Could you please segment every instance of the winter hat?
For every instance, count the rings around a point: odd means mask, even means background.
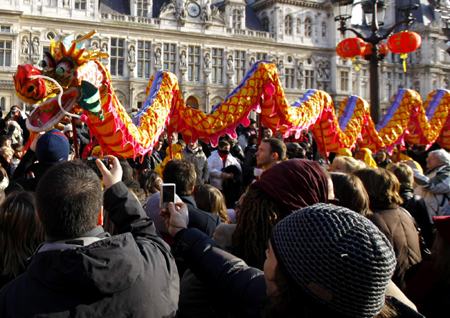
[[[371,221],[347,208],[318,203],[300,210],[281,220],[274,228],[271,239],[272,246],[280,268],[286,279],[318,301],[333,310],[351,317],[373,317],[382,310],[385,300],[386,289],[395,269],[396,261],[394,252],[388,240]]]
[[[64,127],[63,132],[64,134],[69,131],[73,131],[72,125],[70,124],[68,124]]]
[[[56,163],[66,161],[68,160],[70,148],[70,145],[67,137],[57,129],[52,129],[39,138],[37,142],[36,149],[35,153],[37,158],[40,163]]]
[[[256,187],[263,191],[273,199],[283,204],[285,209],[293,212],[301,208],[312,205],[316,203],[328,203],[328,182],[326,174],[318,162],[302,159],[292,159],[277,164],[264,172],[259,180],[252,184],[251,187]]]

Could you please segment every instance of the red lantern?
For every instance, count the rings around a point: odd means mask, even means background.
[[[343,58],[353,58],[359,55],[361,55],[362,48],[364,47],[364,41],[360,38],[347,38],[339,43],[336,49],[338,55]]]
[[[390,51],[397,54],[404,54],[412,52],[416,50],[420,47],[422,39],[420,35],[414,32],[405,30],[407,31],[402,31],[390,37],[387,44]]]
[[[370,60],[370,57],[369,57],[372,53],[372,49],[373,45],[368,43],[363,47],[361,55],[365,60]],[[384,58],[384,54],[385,56],[388,52],[389,51],[387,45],[384,43],[381,42],[377,44],[378,50],[379,55],[383,55],[382,58]]]
[[[420,47],[422,40],[420,35],[414,32],[405,30],[407,31],[402,31],[390,37],[388,41],[388,47],[392,52],[397,54],[401,54],[400,58],[404,60],[403,63],[405,73],[406,71],[406,62],[407,54],[416,50]]]

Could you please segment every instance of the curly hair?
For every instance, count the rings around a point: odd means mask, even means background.
[[[265,252],[273,227],[283,218],[291,213],[282,207],[282,205],[270,197],[263,191],[255,187],[250,186],[243,200],[237,221],[236,229],[232,238],[232,244],[233,254],[243,259],[249,265],[263,270],[266,257]]]

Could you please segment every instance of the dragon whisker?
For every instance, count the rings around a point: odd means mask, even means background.
[[[42,78],[50,81],[54,83],[59,89],[60,90],[58,94],[58,105],[61,111],[67,115],[73,117],[77,118],[81,118],[81,116],[68,112],[62,107],[62,103],[61,99],[63,94],[63,89],[59,83],[57,81],[50,77],[43,75],[34,75],[36,76],[32,76],[32,79],[38,78]],[[31,105],[34,107],[35,107],[36,103],[35,105]],[[39,106],[37,103],[37,107]]]

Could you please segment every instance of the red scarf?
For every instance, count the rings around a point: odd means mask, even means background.
[[[228,154],[223,154],[219,152],[218,153],[221,158],[223,163],[223,167],[225,168],[226,161]]]

